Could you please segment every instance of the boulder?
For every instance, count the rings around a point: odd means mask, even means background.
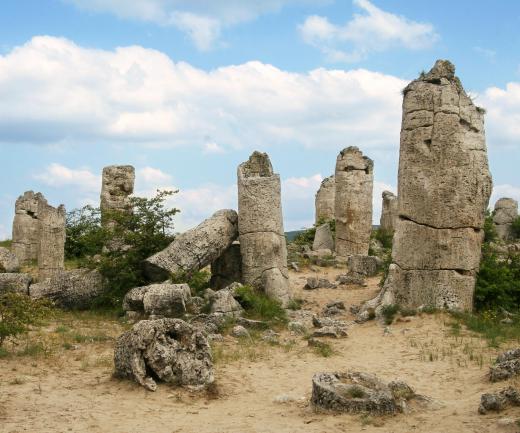
[[[214,382],[214,376],[211,350],[207,339],[202,332],[180,319],[165,318],[156,320],[144,320],[137,323],[128,331],[124,333],[117,339],[114,352],[115,376],[122,378],[127,378],[133,380],[150,391],[155,391],[157,387],[156,380],[182,386],[204,387]]]
[[[328,279],[322,278],[312,277],[308,277],[307,280],[305,287],[304,285],[304,290],[313,290],[321,288],[336,288],[335,284],[330,282]]]
[[[377,257],[373,256],[361,255],[352,255],[348,257],[347,264],[349,272],[353,274],[362,276],[369,277],[376,275],[378,270],[382,263],[382,260]]]
[[[499,239],[507,241],[513,239],[512,224],[518,216],[518,203],[516,200],[509,198],[500,198],[496,203],[493,218],[493,223]]]
[[[321,225],[316,228],[315,235],[312,248],[314,251],[326,249],[330,250],[334,250],[334,241],[332,233],[330,227],[329,222]]]
[[[498,356],[494,365],[490,367],[489,377],[492,382],[502,381],[518,375],[520,372],[520,347],[515,349],[511,349],[504,352]]]
[[[177,317],[181,317],[187,312],[187,306],[191,297],[191,292],[188,284],[176,284],[164,283],[133,288],[125,296],[123,300],[123,310],[137,312],[146,316]]]
[[[509,406],[520,406],[520,392],[511,386],[496,393],[486,393],[481,396],[481,402],[478,411],[481,414],[485,414],[490,411],[499,412],[503,410]]]
[[[209,265],[220,257],[232,244],[238,236],[237,219],[237,213],[233,210],[220,210],[196,227],[179,235],[175,239],[168,247],[145,260],[145,270],[150,279],[154,281],[163,281],[170,274],[195,272]]]
[[[362,275],[358,274],[344,274],[342,275],[338,275],[336,279],[340,285],[353,285],[366,286],[365,278]]]
[[[0,273],[14,273],[19,271],[20,266],[18,258],[8,249],[0,246]]]
[[[29,293],[29,286],[32,280],[31,276],[29,274],[21,273],[0,273],[0,295],[9,292],[13,292],[21,294],[28,295]]]
[[[210,299],[210,309],[211,313],[216,313],[228,316],[234,317],[238,317],[242,315],[243,309],[236,299],[234,298],[236,285],[232,285],[227,288],[217,291]]]
[[[46,298],[50,299],[59,307],[66,309],[86,309],[90,308],[92,300],[103,293],[103,279],[100,273],[96,270],[82,269],[73,269],[75,270],[58,271],[44,281],[30,285],[29,290],[29,295],[35,299]]]

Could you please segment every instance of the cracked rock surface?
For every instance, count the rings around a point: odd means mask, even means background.
[[[321,183],[320,187],[315,196],[315,222],[335,220],[335,177],[333,175],[324,179]]]

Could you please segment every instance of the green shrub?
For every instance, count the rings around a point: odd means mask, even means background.
[[[0,247],[2,247],[10,249],[12,244],[12,240],[3,240],[5,241],[0,241]]]
[[[303,246],[304,245],[312,245],[315,237],[316,228],[328,222],[332,233],[333,237],[335,236],[335,220],[327,220],[321,217],[314,225],[314,226],[301,232],[294,238],[293,243]]]
[[[30,327],[40,325],[44,319],[50,317],[52,314],[51,304],[46,300],[32,300],[29,296],[16,293],[5,293],[0,296],[0,348],[7,339],[15,339],[20,335],[27,333],[30,329]]]
[[[497,238],[497,234],[493,221],[493,214],[488,210],[487,209],[484,224],[484,243],[496,242]]]
[[[518,216],[513,222],[511,226],[513,238],[516,239],[520,239],[520,216]]]
[[[399,311],[399,306],[397,305],[391,304],[393,305],[387,305],[383,306],[381,312],[384,318],[384,321],[386,325],[390,325]]]
[[[268,297],[264,294],[253,290],[251,287],[246,285],[241,287],[236,290],[236,298],[245,311],[245,316],[252,319],[261,320],[276,324],[276,323],[283,324],[287,322],[287,314],[279,302]]]
[[[189,274],[181,272],[175,274],[170,277],[171,282],[175,284],[186,283],[188,284],[192,292],[192,296],[202,296],[205,290],[210,287],[210,283],[211,273],[205,270],[202,270]]]
[[[391,250],[392,248],[393,235],[393,231],[386,230],[381,228],[378,228],[372,232],[372,236],[381,243],[382,247],[387,250]]]

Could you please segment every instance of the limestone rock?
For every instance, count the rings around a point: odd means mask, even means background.
[[[383,191],[382,196],[382,211],[380,219],[380,228],[388,232],[394,232],[397,223],[398,217],[398,201],[396,196],[392,192],[388,191]]]
[[[73,269],[75,270],[58,271],[44,281],[30,285],[29,290],[29,295],[34,299],[46,298],[51,299],[57,306],[67,309],[85,309],[90,308],[91,301],[103,292],[103,280],[98,271],[85,269]]]
[[[103,168],[102,179],[102,186],[100,200],[100,206],[102,213],[117,212],[131,212],[131,203],[129,197],[134,192],[135,172],[134,167],[129,165],[111,165]],[[110,216],[102,218],[105,224],[111,224]]]
[[[338,338],[347,337],[348,335],[346,331],[343,327],[336,326],[332,325],[334,326],[324,326],[313,331],[312,337],[325,337]]]
[[[231,333],[231,335],[236,338],[246,338],[250,339],[251,337],[247,329],[241,325],[236,325],[232,328]]]
[[[237,213],[233,210],[220,210],[196,227],[179,235],[175,239],[168,247],[145,260],[145,268],[148,276],[155,281],[162,281],[169,273],[188,272],[197,271],[209,265],[220,257],[231,245],[236,239],[238,234],[237,227]]]
[[[9,273],[13,273],[18,272],[20,267],[18,258],[8,249],[0,246],[0,273],[6,272]]]
[[[114,354],[115,373],[118,377],[131,379],[151,391],[155,391],[157,386],[155,379],[176,385],[201,387],[213,383],[214,377],[211,351],[207,338],[199,331],[184,321],[177,319],[166,318],[155,320],[143,320],[134,325],[132,329],[122,334],[116,342]]]
[[[377,257],[373,256],[361,255],[350,255],[347,260],[347,264],[349,273],[367,277],[370,277],[376,275],[379,267],[382,263],[381,259]]]
[[[335,188],[336,252],[337,256],[344,257],[354,254],[368,255],[370,236],[372,229],[372,205],[373,183],[373,161],[367,157],[356,147],[349,147],[342,150],[337,157],[335,179]]]
[[[32,280],[31,276],[29,274],[21,273],[0,273],[0,295],[9,292],[13,292],[21,294],[28,295],[29,293],[29,286]]]
[[[53,276],[54,274],[59,273],[64,269],[65,244],[66,232],[66,213],[63,204],[56,208],[48,205],[46,201],[38,201],[39,234],[38,261],[38,275],[40,281]]]
[[[493,221],[498,237],[503,240],[508,240],[512,239],[513,235],[511,228],[511,226],[515,219],[518,218],[518,203],[516,200],[509,198],[500,198],[495,205],[495,210],[493,218]]]
[[[286,238],[284,234],[281,203],[281,188],[279,175],[274,173],[268,155],[255,151],[246,162],[240,164],[237,171],[238,181],[238,204],[239,212],[238,221],[239,237],[242,259],[242,266],[243,282],[263,291],[270,297],[279,301],[286,307],[291,298],[288,279]]]
[[[320,187],[315,196],[315,222],[335,220],[335,176],[329,176],[322,181]]]
[[[314,251],[326,249],[330,250],[334,250],[334,241],[330,227],[329,222],[321,225],[316,228],[315,235],[312,248]]]
[[[520,347],[515,349],[511,349],[504,352],[498,356],[494,365],[490,367],[489,377],[492,382],[502,381],[518,375],[520,372]]]
[[[211,313],[217,313],[229,316],[236,317],[240,316],[243,312],[243,308],[241,306],[234,297],[234,291],[233,286],[229,286],[229,287],[218,291],[214,294],[210,301],[210,309]]]
[[[242,281],[242,268],[240,248],[240,243],[236,241],[231,244],[231,246],[223,252],[221,256],[211,263],[211,274],[210,286],[215,290],[219,290],[224,288],[234,282],[238,282]]]
[[[322,317],[314,316],[312,320],[313,326],[317,328],[330,327],[337,327],[342,328],[346,330],[348,327],[348,323],[344,321],[328,318],[330,317]]]
[[[335,284],[330,282],[328,279],[322,278],[312,277],[308,277],[307,280],[305,287],[304,285],[304,290],[313,290],[321,288],[336,288]]]
[[[360,372],[347,372],[345,373],[316,373],[312,380],[312,391],[311,404],[318,408],[337,412],[356,413],[368,413],[376,415],[395,414],[403,411],[403,401],[409,401],[417,396],[405,383],[407,392],[403,392],[404,388],[401,382],[392,383],[388,385],[384,383],[374,375]]]
[[[363,276],[359,274],[353,274],[349,273],[349,274],[338,275],[337,278],[338,284],[343,285],[353,285],[366,286],[366,284],[365,280]]]
[[[176,284],[164,283],[162,284],[152,284],[147,286],[137,287],[130,290],[125,296],[123,300],[123,310],[127,311],[134,311],[148,316],[177,317],[181,317],[186,313],[187,307],[191,297],[191,292],[188,284]]]
[[[486,393],[481,396],[481,402],[478,411],[481,414],[485,414],[490,411],[499,412],[503,410],[509,406],[520,406],[520,392],[511,386],[496,393]]]

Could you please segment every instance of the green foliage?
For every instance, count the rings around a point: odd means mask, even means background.
[[[335,353],[332,347],[329,343],[320,341],[316,341],[312,346],[314,353],[318,355],[326,358],[331,357]]]
[[[0,247],[2,247],[10,249],[12,244],[12,240],[3,240],[5,241],[0,241]]]
[[[171,275],[170,279],[173,284],[187,283],[192,291],[192,296],[202,296],[205,290],[210,287],[210,283],[211,273],[205,270],[202,270],[189,274],[181,272]]]
[[[328,222],[333,236],[335,236],[335,232],[336,228],[335,220],[327,220],[321,217],[314,226],[301,232],[294,237],[293,243],[301,246],[306,245],[312,245],[315,236],[316,228]]]
[[[378,228],[372,232],[372,236],[381,243],[382,247],[387,250],[392,250],[393,232],[391,231],[380,228]]]
[[[399,306],[397,305],[391,304],[393,305],[384,305],[381,311],[382,315],[383,315],[385,324],[388,325],[392,324],[395,317],[399,311]]]
[[[301,310],[302,306],[305,301],[303,299],[299,298],[295,298],[290,300],[287,306],[287,309],[294,310],[294,311],[299,310]]]
[[[381,265],[379,269],[379,272],[381,272],[381,278],[379,284],[380,287],[384,287],[383,286],[388,276],[389,272],[389,268],[392,262],[392,259],[391,254],[386,254],[383,259],[383,263]]]
[[[165,248],[173,239],[173,218],[179,209],[166,209],[165,204],[166,199],[177,191],[158,191],[154,198],[130,197],[132,212],[104,211],[102,215],[100,210],[88,206],[82,209],[73,211],[68,215],[66,248],[67,258],[79,260],[89,267],[98,269],[105,279],[106,292],[97,299],[93,306],[104,308],[120,308],[122,299],[127,291],[134,287],[147,284],[142,264],[144,259]],[[101,226],[102,220],[110,223]]]
[[[287,314],[279,302],[268,297],[265,294],[254,291],[251,287],[246,285],[241,287],[236,290],[236,298],[237,300],[245,310],[245,316],[252,319],[261,320],[274,324],[283,324],[287,323]]]
[[[513,222],[511,226],[512,234],[514,239],[520,239],[520,216],[518,216]]]
[[[487,209],[484,224],[484,243],[488,243],[495,242],[497,239],[497,234],[493,221],[493,214],[488,210]]]
[[[31,326],[37,326],[41,324],[44,318],[49,318],[52,314],[52,310],[49,301],[45,300],[32,300],[29,296],[16,293],[5,293],[0,296],[0,348],[7,339],[15,339],[20,335],[27,333]]]

